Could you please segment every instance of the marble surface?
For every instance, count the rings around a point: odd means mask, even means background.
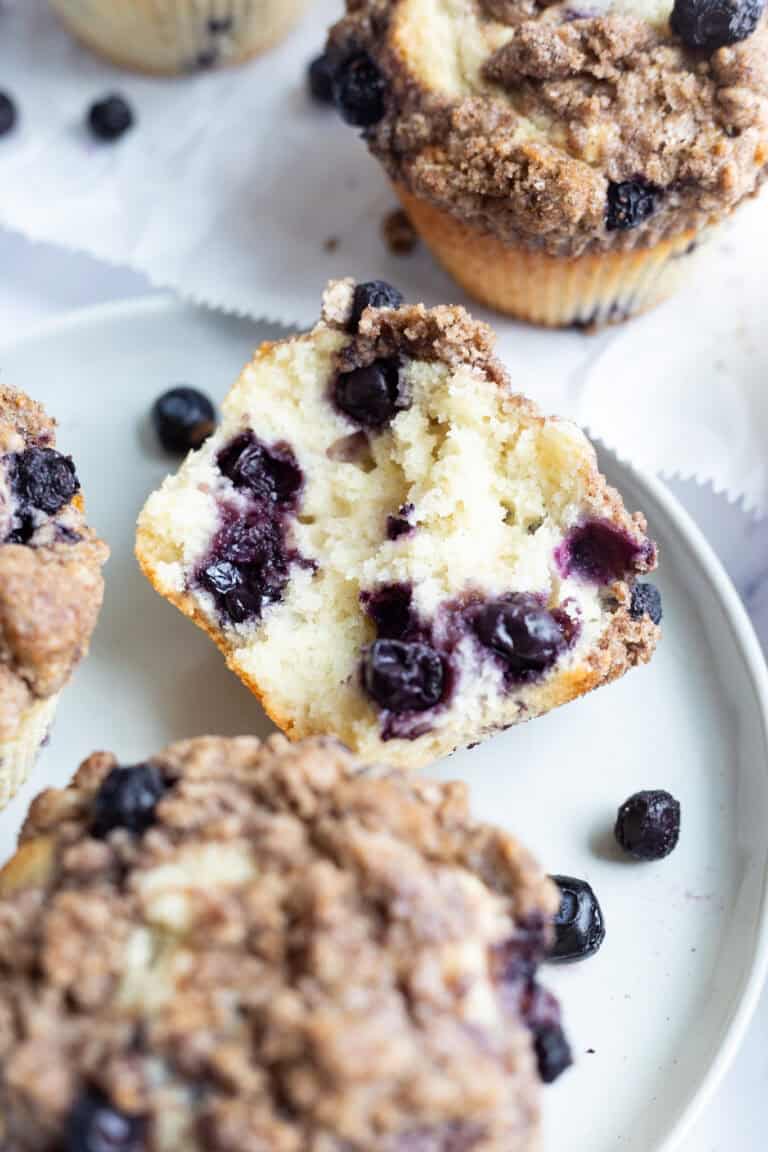
[[[0,344],[22,335],[47,319],[75,308],[135,297],[153,291],[143,278],[83,257],[70,255],[43,245],[33,245],[13,235],[0,232]],[[741,1052],[715,1099],[711,1102],[680,1152],[757,1152],[768,1145],[764,1132],[763,1099],[768,1078],[768,996],[766,992]],[[743,597],[764,647],[768,647],[768,532],[766,524],[745,514],[738,504],[732,504],[710,489],[674,479],[669,485],[698,522],[714,546]]]

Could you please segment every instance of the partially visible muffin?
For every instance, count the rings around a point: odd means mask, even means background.
[[[407,306],[388,284],[337,282],[325,294],[322,321],[309,333],[261,349],[225,401],[220,429],[148,501],[139,519],[136,555],[154,587],[209,633],[276,723],[292,737],[333,733],[366,759],[414,768],[561,705],[651,659],[659,634],[659,613],[646,611],[638,578],[656,567],[656,550],[641,515],[630,515],[599,472],[593,447],[574,424],[544,416],[512,388],[511,378],[493,354],[494,334],[460,308]]]
[[[122,66],[150,73],[171,74],[236,64],[270,48],[282,40],[307,8],[309,0],[49,0],[52,6],[68,29],[88,47]]]
[[[711,226],[760,188],[768,167],[768,25],[764,0],[657,0],[555,0],[347,0],[348,14],[331,33],[330,54],[335,63],[335,95],[343,117],[359,128],[391,178],[413,224],[451,274],[473,296],[509,315],[546,325],[591,325],[623,320],[670,295]]]
[[[55,426],[39,405],[20,393],[0,385],[0,807],[6,804],[28,775],[53,720],[60,692],[87,650],[103,598],[102,568],[109,551],[86,524],[79,484],[72,460],[55,450]]]
[[[540,1085],[566,1069],[570,1059],[556,1001],[536,982],[536,967],[548,949],[558,894],[527,853],[504,832],[471,819],[464,785],[432,783],[359,766],[334,740],[291,746],[280,736],[266,742],[207,738],[174,745],[145,764],[122,768],[104,752],[86,761],[69,790],[44,793],[32,806],[18,854],[0,876],[0,1145],[12,1152],[257,1152],[537,1152]]]

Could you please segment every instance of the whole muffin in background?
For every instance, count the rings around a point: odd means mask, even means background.
[[[276,45],[290,30],[307,8],[310,0],[49,0],[52,6],[68,29],[89,48],[121,66],[150,73],[167,74],[183,73],[206,68],[237,64]]]
[[[371,150],[384,165],[414,225],[440,261],[469,293],[502,312],[543,325],[590,325],[622,320],[655,304],[673,290],[705,232],[758,190],[768,166],[768,30],[761,0],[675,0],[628,0],[549,3],[521,0],[348,0],[348,15],[331,31],[330,52],[336,73],[335,96],[344,118],[362,128]]]
[[[112,1147],[138,1152],[416,1152],[534,1152],[538,1149],[540,1079],[551,1080],[570,1063],[556,1001],[536,983],[536,969],[551,941],[550,924],[559,903],[556,891],[525,851],[502,831],[472,821],[463,785],[431,783],[357,765],[335,740],[292,745],[276,736],[267,742],[206,738],[174,745],[147,763],[121,769],[110,754],[96,754],[82,766],[69,790],[44,792],[32,806],[17,855],[0,875],[0,1145],[11,1152],[77,1152]]]
[[[660,636],[661,608],[649,600],[644,576],[657,567],[657,550],[641,513],[631,514],[601,474],[593,447],[575,424],[541,414],[534,404],[514,392],[513,377],[493,354],[494,333],[459,307],[407,305],[391,285],[348,281],[332,282],[324,295],[321,320],[312,331],[262,347],[223,402],[220,428],[149,499],[138,520],[137,557],[156,590],[213,637],[232,669],[259,698],[273,721],[292,738],[333,734],[364,759],[414,769],[575,699],[650,661]]]
[[[0,385],[0,808],[4,806],[26,779],[52,724],[60,693],[87,649],[103,599],[102,568],[109,551],[86,524],[80,487],[73,461],[55,450],[55,426],[40,406],[21,393]]]

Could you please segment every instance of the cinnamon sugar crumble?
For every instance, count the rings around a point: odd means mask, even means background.
[[[543,926],[558,905],[555,891],[527,854],[504,833],[471,820],[463,785],[428,782],[390,771],[360,770],[344,748],[329,739],[293,746],[278,736],[269,741],[202,739],[175,745],[153,760],[170,783],[150,830],[138,838],[117,830],[104,842],[87,835],[95,795],[115,761],[99,753],[83,765],[70,789],[43,794],[30,810],[18,863],[4,873],[0,906],[0,1110],[3,1146],[18,1152],[53,1152],[69,1114],[86,1089],[101,1093],[119,1110],[143,1120],[152,1152],[232,1152],[236,1149],[410,1152],[417,1147],[485,1152],[532,1152],[538,1145],[538,1082],[531,1034],[505,989],[497,957],[530,947],[533,966],[548,938]],[[48,843],[45,874],[24,877],[24,852]]]

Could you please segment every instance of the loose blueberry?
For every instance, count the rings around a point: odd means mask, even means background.
[[[239,436],[220,452],[217,461],[220,471],[231,480],[235,487],[246,490],[260,501],[278,503],[292,506],[303,486],[303,475],[293,452],[287,444],[280,442],[268,447],[249,431]]]
[[[143,1152],[146,1146],[146,1121],[141,1117],[130,1117],[116,1110],[105,1096],[93,1089],[80,1096],[67,1119],[64,1152]]]
[[[372,645],[365,660],[364,671],[364,684],[369,695],[383,708],[396,713],[427,710],[439,703],[443,690],[445,675],[442,659],[434,649],[423,643],[408,643],[396,640],[380,639]]]
[[[371,365],[358,368],[350,372],[338,374],[335,386],[335,400],[338,407],[356,423],[365,427],[380,428],[390,423],[397,413],[405,407],[401,392],[400,377],[400,362],[396,359],[374,361]]]
[[[111,94],[96,102],[91,106],[88,112],[88,124],[93,135],[97,138],[104,141],[115,141],[126,133],[134,125],[134,115],[130,106],[124,98],[118,94]]]
[[[0,137],[8,134],[15,128],[18,118],[18,112],[14,99],[7,93],[0,90]]]
[[[8,460],[8,473],[11,487],[21,506],[19,514],[22,520],[29,517],[29,510],[34,509],[49,515],[54,515],[72,499],[80,488],[73,460],[50,448],[30,448],[21,453],[11,454]]]
[[[95,797],[91,829],[92,835],[102,839],[115,829],[123,829],[140,836],[154,823],[156,806],[166,791],[167,785],[160,770],[156,765],[144,763],[129,767],[115,767],[104,779]]]
[[[543,1027],[535,1032],[535,1050],[537,1058],[540,1078],[546,1084],[551,1084],[561,1076],[574,1062],[569,1044],[561,1025],[555,1024]]]
[[[605,584],[624,579],[642,563],[650,563],[653,557],[653,545],[647,540],[639,542],[609,521],[591,520],[573,529],[563,544],[556,552],[556,559],[564,576],[573,574],[595,583]]]
[[[412,588],[407,584],[393,584],[382,586],[373,593],[363,593],[361,599],[368,614],[376,624],[378,638],[401,639],[414,627],[416,622],[412,607]]]
[[[690,47],[712,50],[747,39],[756,31],[765,7],[765,0],[676,0],[670,20],[672,30]]]
[[[608,231],[622,231],[634,229],[655,212],[661,189],[639,178],[634,180],[619,182],[610,181],[608,186],[606,210],[606,227]]]
[[[384,116],[386,109],[387,84],[379,68],[366,52],[360,52],[351,56],[336,69],[333,80],[333,97],[339,113],[346,122],[357,127],[369,127],[379,122]]]
[[[333,86],[334,68],[328,55],[323,53],[312,60],[307,69],[307,80],[310,94],[313,100],[321,104],[333,104],[334,100]]]
[[[669,793],[663,790],[640,791],[630,797],[619,809],[615,829],[616,840],[623,849],[638,860],[649,861],[659,860],[669,855],[678,844],[681,824],[681,808],[679,802]]]
[[[473,619],[473,626],[481,643],[502,657],[510,670],[521,675],[541,673],[553,665],[566,646],[562,629],[553,615],[532,595],[520,593],[501,600],[490,602],[479,609]]]
[[[350,320],[350,327],[352,331],[357,331],[361,317],[366,308],[385,309],[383,308],[397,309],[401,307],[404,301],[402,294],[396,288],[384,281],[373,281],[357,284],[354,293],[352,314]]]
[[[660,592],[656,586],[649,583],[639,582],[633,587],[631,596],[630,613],[631,617],[636,620],[642,619],[644,615],[648,615],[654,624],[659,625],[663,617],[662,600]]]
[[[155,402],[152,412],[153,423],[160,442],[166,451],[179,454],[199,449],[214,430],[216,422],[216,411],[210,399],[203,393],[191,387],[179,386],[166,392]]]
[[[562,963],[578,961],[592,956],[600,949],[605,937],[605,927],[601,908],[593,889],[585,881],[560,875],[551,877],[560,889],[561,903],[555,918],[556,942],[549,955],[550,961]]]

